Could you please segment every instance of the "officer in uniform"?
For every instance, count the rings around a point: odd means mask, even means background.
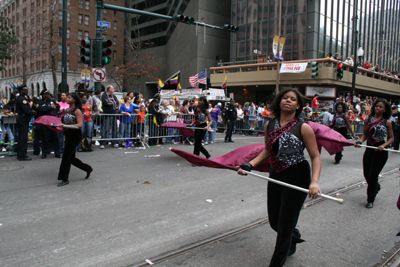
[[[231,142],[235,142],[232,139],[232,134],[234,129],[235,123],[237,119],[237,111],[235,107],[235,103],[234,99],[230,99],[230,103],[228,105],[225,110],[225,117],[227,124],[227,129],[225,139],[225,143]]]
[[[45,159],[50,149],[50,147],[54,149],[55,157],[61,158],[60,151],[60,145],[58,135],[58,133],[52,130],[47,127],[40,127],[41,134],[42,138],[42,154],[41,159]],[[41,92],[42,100],[38,101],[36,109],[38,116],[45,116],[43,115],[52,116],[57,116],[59,108],[59,106],[54,99],[51,98],[50,91],[45,88]]]
[[[18,142],[17,159],[21,161],[33,160],[27,156],[27,144],[29,127],[29,123],[31,118],[35,113],[30,107],[27,96],[28,92],[28,88],[27,88],[26,84],[21,84],[23,85],[18,86],[19,95],[16,100],[16,110],[17,116],[18,138]]]

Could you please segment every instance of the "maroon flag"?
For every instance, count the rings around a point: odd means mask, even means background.
[[[64,132],[64,129],[59,127],[52,127],[51,124],[62,124],[61,119],[61,118],[53,116],[43,115],[45,116],[41,116],[33,121],[31,124],[35,124],[42,125],[46,126],[52,130],[58,132]]]
[[[169,128],[178,128],[181,132],[183,136],[183,139],[186,139],[186,137],[190,137],[194,136],[194,129],[192,129],[188,127],[185,127],[188,125],[184,123],[172,122],[166,122],[159,126]]]
[[[324,147],[328,152],[331,155],[335,154],[342,151],[344,146],[354,146],[354,144],[353,143],[349,141],[339,133],[336,131],[324,125],[317,123],[311,122],[307,122],[307,124],[311,127],[315,134],[319,151],[321,152],[321,147]]]

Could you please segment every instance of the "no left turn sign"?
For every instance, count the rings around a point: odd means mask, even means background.
[[[104,82],[106,79],[106,73],[105,68],[95,68],[94,70],[93,68],[92,76],[95,82]]]

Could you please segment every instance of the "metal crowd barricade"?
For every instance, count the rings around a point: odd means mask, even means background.
[[[265,118],[261,116],[257,116],[252,129],[251,124],[251,122],[248,117],[249,116],[246,116],[242,119],[237,119],[235,125],[234,133],[238,134],[249,135],[254,134],[252,133],[259,134],[264,134],[264,127],[266,123],[271,119],[269,118]],[[226,130],[226,122],[227,121],[223,120],[223,123],[218,123],[218,128],[221,132]]]
[[[131,116],[123,114],[97,114],[92,116],[93,121],[92,132],[92,140],[100,142],[100,145],[107,145],[110,141],[113,145],[117,144],[121,144],[129,140],[139,143],[143,146],[146,146],[143,142],[145,134],[144,120],[140,114],[131,114]]]
[[[185,114],[175,115],[168,117],[164,117],[164,119],[161,123],[157,118],[157,115],[147,114],[145,119],[146,123],[145,132],[147,133],[145,141],[146,145],[153,146],[158,144],[169,143],[173,143],[171,142],[178,143],[187,141],[190,143],[192,143],[190,139],[182,140],[182,135],[179,129],[173,128],[169,128],[159,127],[162,123],[170,121],[179,122],[189,124],[191,123],[194,117],[192,114]]]
[[[17,144],[18,130],[17,124],[16,122],[17,116],[13,116],[11,117],[2,117],[1,127],[0,140],[2,148],[0,148],[0,152],[4,147],[4,149],[8,149],[8,151],[12,151],[13,150],[12,145]]]
[[[362,136],[362,135],[364,131],[364,121],[362,120],[358,121],[353,121],[351,125],[352,125],[352,127],[354,134],[358,136]]]

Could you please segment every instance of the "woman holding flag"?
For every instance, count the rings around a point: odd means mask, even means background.
[[[356,142],[355,146],[360,147],[363,142],[367,139],[367,145],[376,147],[376,149],[366,148],[363,158],[363,170],[364,176],[368,184],[367,193],[367,201],[366,208],[373,208],[373,204],[377,194],[381,188],[381,187],[378,181],[379,174],[385,165],[388,158],[388,151],[382,150],[394,142],[394,136],[392,126],[389,119],[391,116],[391,110],[390,105],[385,99],[378,99],[373,105],[370,115],[364,121],[365,129],[360,141]],[[386,143],[385,141],[385,137],[388,137]]]
[[[266,159],[271,159],[270,173],[270,177],[280,181],[302,187],[309,190],[309,197],[316,198],[321,192],[319,185],[319,178],[321,170],[321,159],[318,151],[316,139],[313,131],[309,125],[303,123],[299,120],[303,105],[302,95],[295,89],[289,88],[279,93],[271,105],[271,110],[276,118],[266,123],[264,130],[266,134],[265,139],[265,149],[255,158],[248,163],[241,165],[238,174],[245,175],[244,171],[251,171],[252,168],[265,163]],[[304,242],[301,238],[300,232],[296,227],[300,212],[308,193],[299,191],[273,183],[268,183],[268,216],[271,226],[277,233],[276,246],[269,266],[282,266],[285,264],[287,257],[294,254],[296,250],[296,244]],[[311,168],[304,156],[304,148],[306,148],[311,158]]]

